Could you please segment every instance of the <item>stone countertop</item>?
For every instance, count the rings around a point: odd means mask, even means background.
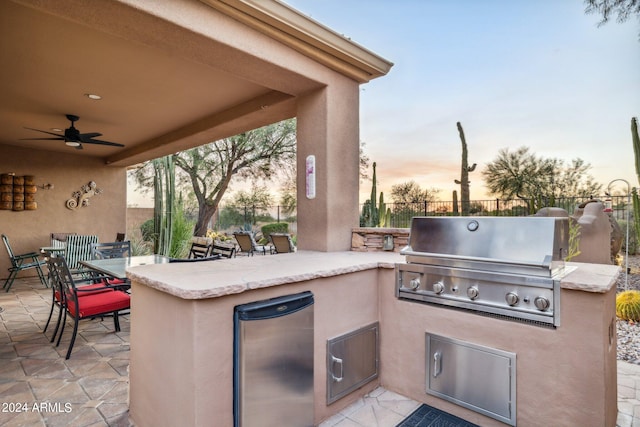
[[[577,267],[561,279],[561,288],[565,289],[578,290],[588,292],[601,293],[605,293],[615,287],[617,278],[621,270],[621,266],[602,264],[572,263],[570,262],[566,264],[569,267]]]
[[[201,299],[214,298],[248,291],[255,289],[305,281],[373,269],[382,268],[393,269],[396,263],[405,263],[405,257],[395,252],[357,252],[353,251],[331,252],[300,251],[289,254],[243,257],[196,263],[179,263],[136,266],[127,270],[127,276],[132,280],[183,299]],[[621,267],[612,265],[577,263],[567,263],[567,266],[575,268],[561,280],[561,288],[596,293],[606,293],[614,286]]]
[[[291,254],[265,255],[255,255],[251,257],[241,257],[204,262],[159,264],[132,267],[127,270],[128,279],[183,299],[201,299],[214,298],[248,291],[255,289],[298,282],[379,268],[393,269],[396,263],[405,261],[404,256],[394,252],[327,252],[299,251]]]

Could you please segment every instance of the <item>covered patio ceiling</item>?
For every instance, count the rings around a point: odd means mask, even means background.
[[[0,2],[0,124],[0,148],[5,145],[103,158],[106,164],[127,166],[213,141],[296,115],[296,96],[323,86],[322,78],[311,77],[278,60],[284,51],[293,49],[305,57],[362,83],[385,74],[392,64],[275,0],[176,0],[169,2],[149,2],[145,0],[117,0],[86,3],[78,0],[12,0]],[[77,115],[81,119],[74,125],[81,133],[100,132],[98,139],[124,144],[124,148],[83,143],[83,150],[77,150],[60,141],[23,139],[49,136],[26,127],[62,134],[70,125],[65,114]],[[91,100],[87,94],[101,95],[101,100]],[[256,33],[263,44],[255,44]],[[240,38],[241,31],[250,33]]]

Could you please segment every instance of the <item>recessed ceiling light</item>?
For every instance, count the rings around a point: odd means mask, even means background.
[[[62,132],[63,130],[59,128],[53,128],[49,129],[55,132]]]
[[[90,99],[95,100],[101,100],[102,98],[101,96],[96,94],[87,93],[84,95]]]

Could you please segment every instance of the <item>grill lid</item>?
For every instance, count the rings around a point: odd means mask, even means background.
[[[411,225],[408,245],[400,253],[407,256],[407,262],[476,269],[549,277],[554,275],[563,269],[568,246],[569,225],[568,218],[550,217],[413,217]]]

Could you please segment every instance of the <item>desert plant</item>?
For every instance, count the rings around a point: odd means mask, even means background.
[[[272,233],[289,233],[288,227],[288,223],[284,222],[279,223],[272,223],[266,224],[261,227],[261,231],[264,237],[268,238]]]
[[[469,172],[473,172],[477,165],[474,163],[471,167],[468,163],[468,153],[465,135],[461,123],[457,122],[457,126],[462,145],[462,152],[461,175],[460,180],[454,180],[455,183],[461,185],[461,199],[462,215],[464,216],[469,215],[470,199],[470,189]]]
[[[578,222],[572,218],[569,218],[569,232],[568,247],[567,254],[564,261],[569,261],[573,258],[579,255],[581,252],[579,248],[580,238],[580,226]]]
[[[376,202],[377,195],[376,186],[376,164],[374,161],[373,166],[373,170],[372,187],[370,199],[366,200],[363,206],[360,217],[360,226],[365,227],[389,227],[391,224],[391,209],[386,207],[383,192],[380,192],[378,205]]]
[[[191,239],[193,233],[195,222],[187,219],[183,209],[183,203],[181,197],[175,204],[173,211],[171,241],[169,251],[169,256],[177,258],[183,258],[187,257],[189,251]]]
[[[616,315],[620,318],[624,320],[637,322],[640,321],[640,291],[636,290],[628,290],[620,293],[616,296]]]
[[[453,196],[452,194],[453,200],[453,214],[456,216],[460,215],[459,214],[458,199],[456,190],[453,190]]]

